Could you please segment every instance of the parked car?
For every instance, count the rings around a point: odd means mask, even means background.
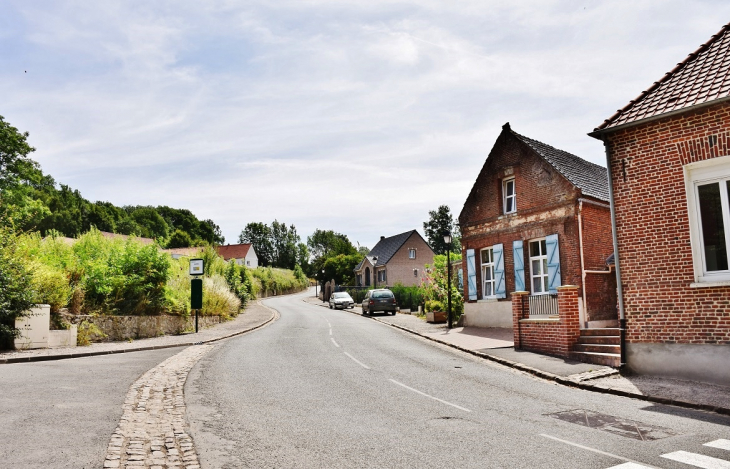
[[[374,290],[369,290],[362,303],[362,314],[371,314],[380,311],[390,313],[394,316],[396,314],[397,306],[396,300],[392,291],[385,289],[376,289]]]
[[[350,308],[354,307],[354,301],[350,295],[346,292],[335,292],[331,294],[329,301],[329,309],[341,309]]]

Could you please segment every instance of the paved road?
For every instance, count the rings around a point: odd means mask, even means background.
[[[272,467],[396,467],[593,468],[692,468],[679,460],[715,458],[695,467],[730,468],[730,418],[561,387],[437,345],[362,317],[309,305],[296,296],[266,301],[281,313],[280,320],[263,329],[220,345],[194,367],[186,386],[187,415],[203,468]]]
[[[115,429],[122,414],[122,405],[130,385],[149,369],[171,356],[180,352],[180,348],[34,363],[0,365],[0,468],[98,468],[102,466],[111,434]]]

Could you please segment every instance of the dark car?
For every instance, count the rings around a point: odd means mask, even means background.
[[[394,315],[396,314],[397,307],[396,300],[392,291],[385,289],[376,289],[368,291],[368,292],[362,303],[362,314],[371,314],[380,311],[390,313]]]
[[[335,292],[330,296],[329,303],[329,309],[343,309],[350,308],[354,307],[354,301],[350,295],[346,292]]]

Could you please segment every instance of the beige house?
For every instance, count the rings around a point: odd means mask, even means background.
[[[384,287],[399,283],[406,286],[419,285],[426,264],[433,264],[434,252],[428,244],[415,229],[404,233],[389,237],[381,236],[380,240],[368,254],[357,266],[354,270],[357,286],[365,286]]]

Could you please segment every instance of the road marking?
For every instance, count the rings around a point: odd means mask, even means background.
[[[704,446],[712,447],[726,450],[730,450],[730,440],[724,439],[720,439],[707,443],[705,443]]]
[[[705,469],[730,469],[730,462],[723,460],[703,455],[682,451],[678,451],[662,455],[661,457]]]
[[[337,347],[339,348],[341,346],[333,339],[335,338],[331,338],[332,343]]]
[[[649,469],[649,466],[647,466],[631,462],[627,462],[619,465],[613,466],[607,469]]]
[[[329,335],[332,336],[333,334],[333,332],[331,328],[329,330]]]
[[[460,406],[441,399],[435,397],[417,390],[395,380],[389,379],[393,383],[403,387],[416,393],[421,395],[432,399],[442,403],[456,408],[466,412],[471,412],[470,410]]]
[[[362,366],[364,368],[369,370],[370,368],[370,367],[361,362],[348,353],[346,352],[343,353],[355,362]]]
[[[540,436],[554,440],[560,442],[599,454],[632,463],[637,466],[628,466],[620,465],[615,467],[627,468],[642,469],[648,468],[651,469],[660,469],[655,466],[647,465],[643,465],[636,461],[620,456],[593,448],[569,441],[558,438],[550,435],[544,434],[539,434]]]

